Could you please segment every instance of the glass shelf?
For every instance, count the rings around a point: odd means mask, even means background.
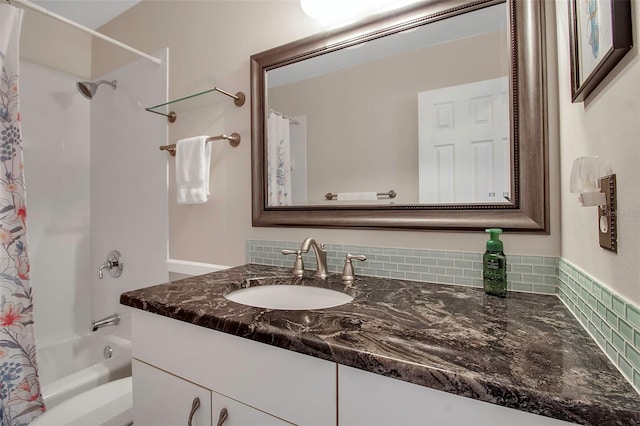
[[[184,102],[190,100],[189,104],[193,110],[193,108],[203,106],[206,102],[200,102],[201,105],[197,102],[193,100],[203,95],[214,92],[218,92],[234,99],[234,104],[239,107],[244,105],[246,97],[243,92],[237,92],[235,95],[217,87],[214,88],[170,101],[150,107],[145,108],[146,111],[167,117],[168,121],[172,123],[177,119],[177,114],[173,111],[166,113],[167,108],[161,109],[164,107],[181,102]]]

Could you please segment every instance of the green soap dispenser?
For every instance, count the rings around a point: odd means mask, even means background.
[[[491,228],[484,231],[490,234],[490,238],[486,244],[486,251],[483,256],[483,276],[484,290],[486,294],[501,297],[506,297],[507,286],[506,271],[506,257],[503,251],[503,244],[498,237],[502,233],[502,229],[496,228]]]

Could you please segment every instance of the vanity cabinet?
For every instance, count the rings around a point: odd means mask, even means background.
[[[215,392],[192,383],[140,361],[133,359],[133,365],[134,385],[133,389],[134,407],[134,425],[139,426],[171,426],[187,424],[191,426],[290,426],[291,424]],[[194,405],[197,397],[198,404]]]
[[[300,425],[382,426],[421,425],[455,426],[488,425],[553,426],[571,425],[566,422],[443,392],[345,366],[139,310],[133,312],[133,349],[134,425],[185,424],[194,396],[201,397],[200,412],[195,415],[193,425],[207,424],[218,425],[221,409],[227,408],[229,415],[223,426],[263,426],[295,424]]]
[[[339,412],[338,425],[396,426],[409,425],[466,426],[482,426],[486,425],[497,426],[567,426],[573,424],[562,421],[455,395],[402,381],[340,365],[338,398]]]
[[[208,424],[216,425],[222,408],[227,408],[230,416],[222,425],[229,426],[300,424],[324,426],[337,423],[337,364],[275,347],[135,309],[132,314],[133,355],[136,366],[133,371],[134,405],[134,425],[150,424],[136,420],[146,418],[151,410],[174,410],[180,421],[172,424],[185,424],[194,397],[201,388],[211,393],[208,411],[213,414]],[[159,380],[166,380],[176,384],[182,381],[189,385],[163,385]],[[162,379],[156,377],[161,373],[167,376]],[[180,409],[175,407],[180,397]],[[149,374],[149,368],[157,371]]]

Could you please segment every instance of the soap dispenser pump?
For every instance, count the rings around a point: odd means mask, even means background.
[[[491,228],[484,231],[490,234],[490,238],[486,243],[486,251],[483,256],[483,278],[484,290],[486,294],[501,297],[506,297],[507,286],[506,271],[507,266],[506,259],[503,250],[503,242],[498,238],[502,231],[500,228]]]

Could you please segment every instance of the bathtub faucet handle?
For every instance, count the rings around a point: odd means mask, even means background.
[[[113,278],[118,278],[122,273],[124,264],[121,255],[118,251],[114,250],[109,253],[109,254],[105,263],[100,266],[98,272],[99,279],[103,279],[103,270],[108,270],[110,274]]]

